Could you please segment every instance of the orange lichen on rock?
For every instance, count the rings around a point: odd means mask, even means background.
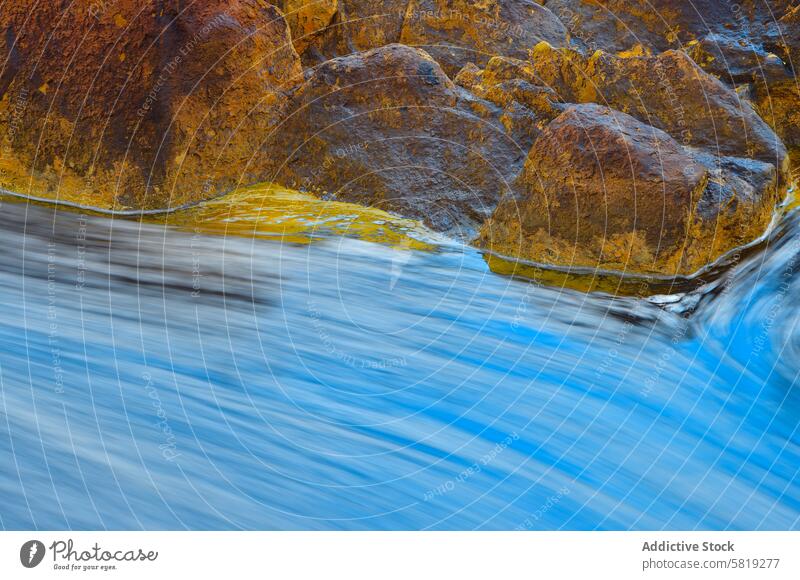
[[[776,169],[769,163],[726,157],[718,165],[712,156],[698,154],[684,147],[667,134],[626,114],[593,104],[571,106],[545,129],[532,147],[517,183],[516,195],[508,195],[482,230],[478,244],[499,253],[527,258],[538,262],[686,275],[717,258],[721,253],[757,236],[768,223],[777,196]],[[741,175],[748,175],[757,185],[748,186]]]
[[[276,8],[260,0],[184,2],[41,2],[23,0],[5,4],[0,12],[0,61],[4,62],[0,78],[0,141],[4,154],[18,169],[3,176],[2,186],[35,195],[70,198],[103,199],[108,206],[160,207],[209,196],[257,176],[257,169],[249,174],[248,163],[261,136],[272,127],[285,100],[284,93],[302,79],[302,69],[283,16]]]

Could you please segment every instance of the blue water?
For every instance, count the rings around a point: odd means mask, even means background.
[[[670,304],[541,286],[491,273],[477,250],[456,246],[402,254],[389,247],[337,236],[308,246],[260,239],[206,236],[150,224],[83,216],[47,207],[4,203],[0,217],[0,527],[17,529],[800,529],[800,328],[800,229],[790,218],[768,248],[736,262],[730,272],[699,293]]]

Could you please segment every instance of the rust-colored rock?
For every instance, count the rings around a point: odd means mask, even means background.
[[[523,163],[528,147],[519,147],[508,135],[499,119],[500,111],[493,103],[479,99],[458,88],[426,52],[401,45],[391,45],[327,62],[315,68],[305,84],[292,96],[290,113],[267,148],[266,155],[275,163],[273,180],[298,188],[307,189],[336,199],[366,204],[422,220],[434,228],[468,238],[492,212],[500,197]]]
[[[787,0],[749,0],[736,4],[704,0],[446,0],[285,0],[177,1],[20,0],[3,5],[0,21],[0,188],[108,207],[162,207],[210,197],[229,188],[258,181],[274,181],[338,199],[372,205],[424,221],[436,229],[468,238],[491,216],[480,239],[484,245],[537,260],[687,273],[761,233],[789,173],[786,141],[796,154],[800,149],[800,99],[792,67],[800,58],[800,10]],[[555,200],[545,213],[542,199]]]
[[[745,100],[718,79],[705,72],[684,52],[671,50],[654,56],[638,56],[623,58],[598,51],[588,58],[573,50],[553,48],[545,44],[539,44],[532,53],[529,72],[544,85],[556,91],[564,102],[605,104],[665,131],[685,145],[710,149],[722,155],[754,158],[774,164],[783,172],[787,169],[788,159],[785,147],[778,137]]]
[[[304,64],[308,66],[316,65],[330,59],[393,44],[399,42],[402,28],[409,0],[336,0],[336,9],[324,29],[316,31],[307,37],[309,42],[296,43]],[[307,11],[314,15],[316,23],[328,19],[332,0],[322,0],[320,4],[303,0],[293,0],[307,5]],[[298,33],[293,25],[293,36],[298,38]]]
[[[449,76],[454,77],[462,67],[471,61],[483,65],[494,55],[524,58],[531,47],[543,40],[557,46],[565,46],[569,40],[566,30],[560,21],[546,8],[531,0],[489,0],[482,2],[463,0],[338,0],[338,7],[328,26],[307,46],[297,46],[307,65],[317,64],[327,59],[398,43],[424,49],[438,62]],[[319,16],[328,17],[329,0],[325,0],[322,5],[307,1],[307,6]],[[302,4],[306,0],[293,0]]]
[[[339,0],[277,0],[277,5],[283,12],[292,34],[293,43],[298,53],[303,53],[306,49],[315,39],[322,32],[331,24],[339,8]]]
[[[528,75],[529,67],[524,61],[507,57],[492,57],[483,71],[471,63],[465,66],[454,79],[455,83],[467,89],[479,97],[493,103],[503,110],[500,119],[507,131],[519,146],[526,149],[532,145],[533,140],[546,125],[561,113],[561,108],[557,105],[559,97],[552,89],[538,85],[536,79]]]
[[[547,263],[687,275],[718,257],[721,253],[757,236],[767,224],[777,195],[775,167],[761,162],[693,154],[665,133],[622,113],[594,104],[571,106],[545,129],[531,149],[517,183],[517,194],[508,196],[482,230],[478,244],[497,252]]]
[[[487,0],[480,2],[465,0],[410,0],[404,19],[400,42],[425,49],[439,62],[447,74],[454,75],[469,61],[483,66],[493,56],[499,55],[525,59],[529,50],[541,41],[545,41],[554,46],[564,46],[569,42],[566,29],[556,16],[547,8],[529,0]]]
[[[0,140],[2,152],[0,185],[27,193],[109,206],[160,207],[209,196],[257,176],[242,173],[264,133],[273,125],[284,100],[283,92],[302,79],[299,58],[292,47],[288,27],[278,9],[260,0],[212,0],[201,2],[119,0],[115,2],[25,0],[5,3],[0,13],[0,59],[4,64],[0,78]]]

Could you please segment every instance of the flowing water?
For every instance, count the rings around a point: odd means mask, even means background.
[[[800,221],[790,214],[761,250],[733,257],[725,274],[687,296],[617,298],[495,274],[477,250],[430,237],[415,224],[363,208],[313,201],[297,194],[246,192],[162,219],[126,220],[4,200],[0,214],[0,462],[0,527],[12,529],[453,529],[791,529],[800,527],[800,396],[797,381],[800,370]]]

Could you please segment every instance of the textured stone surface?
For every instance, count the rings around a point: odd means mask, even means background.
[[[568,38],[565,27],[550,10],[529,0],[486,0],[479,2],[467,0],[411,0],[408,5],[399,42],[425,49],[439,62],[447,74],[454,75],[467,63],[485,64],[491,57],[496,55],[525,58],[529,49],[541,41],[546,41],[555,46],[566,46]]]
[[[434,228],[468,238],[491,213],[523,162],[528,148],[518,146],[506,133],[497,107],[458,88],[424,51],[400,45],[388,46],[320,64],[292,97],[290,113],[266,151],[268,157],[275,163],[274,180],[298,188],[310,190],[340,200],[369,204],[422,220]]]
[[[712,149],[724,155],[758,158],[785,169],[787,161],[787,152],[782,142],[746,101],[740,98],[735,91],[697,66],[685,52],[672,50],[653,56],[636,56],[623,58],[598,51],[588,58],[570,49],[556,49],[541,43],[532,53],[530,73],[544,85],[554,89],[564,102],[605,104],[665,131],[685,145]]]
[[[293,43],[298,53],[302,53],[315,39],[321,33],[332,23],[334,16],[338,13],[339,4],[338,0],[278,0],[277,5],[283,12],[291,31]]]
[[[18,0],[5,3],[0,11],[0,35],[4,40],[0,56],[5,63],[0,80],[0,140],[3,150],[1,185],[27,193],[82,200],[109,205],[159,207],[209,196],[257,176],[244,174],[260,136],[274,123],[284,100],[284,91],[303,79],[299,59],[291,44],[288,28],[278,9],[259,0],[209,1],[190,3],[122,0],[112,3]]]
[[[627,115],[596,104],[572,105],[546,128],[531,149],[517,183],[516,195],[508,195],[481,232],[479,244],[500,253],[523,257],[545,263],[622,269],[644,272],[690,273],[707,263],[721,251],[734,247],[764,229],[776,198],[775,166],[761,162],[726,158],[722,163],[711,155],[695,155],[666,134]],[[751,174],[759,176],[756,181],[741,178]]]
[[[683,48],[690,41],[699,39],[711,34],[723,34],[737,38],[761,35],[786,9],[791,0],[745,0],[741,1],[711,0],[542,0],[543,4],[559,17],[575,40],[590,51],[601,49],[611,52],[626,51],[637,45],[644,45],[655,51]]]

